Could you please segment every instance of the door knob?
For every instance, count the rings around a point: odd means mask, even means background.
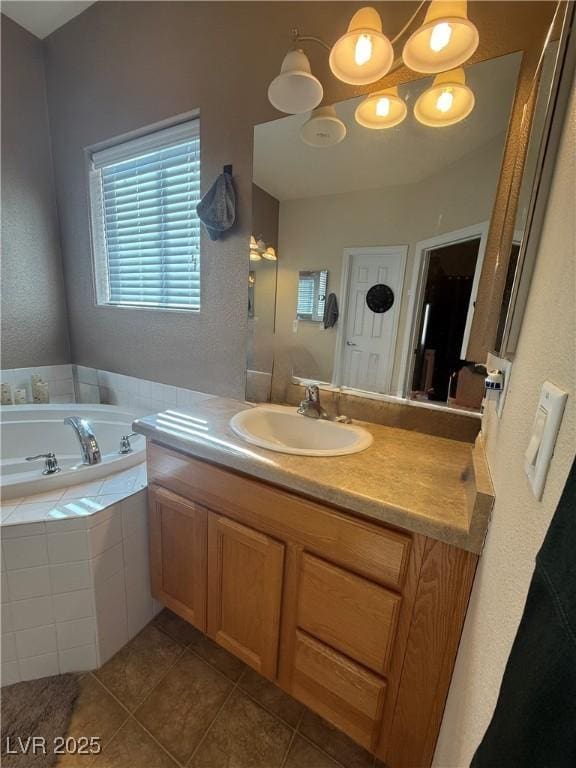
[[[346,342],[347,346],[349,346],[353,347],[357,346],[357,344],[349,341]]]

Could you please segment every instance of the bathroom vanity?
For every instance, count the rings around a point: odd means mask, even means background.
[[[432,759],[474,575],[493,499],[480,442],[473,445],[386,427],[366,425],[375,440],[368,450],[351,456],[316,458],[286,455],[252,447],[233,434],[228,424],[232,415],[250,406],[214,397],[190,413],[174,411],[136,421],[134,428],[148,436],[149,501],[152,586],[154,597],[391,766],[428,766]]]

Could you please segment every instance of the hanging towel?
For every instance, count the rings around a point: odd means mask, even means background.
[[[324,328],[330,328],[334,326],[338,320],[339,314],[337,298],[334,293],[330,293],[326,299],[323,320]]]
[[[205,226],[211,240],[218,240],[235,222],[235,192],[231,174],[224,172],[219,176],[197,205],[197,214]]]

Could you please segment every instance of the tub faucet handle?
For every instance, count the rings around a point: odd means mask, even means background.
[[[62,471],[58,464],[58,461],[56,456],[53,452],[49,452],[45,454],[41,454],[34,456],[30,457],[26,457],[26,461],[32,461],[37,460],[42,458],[45,459],[45,467],[42,473],[44,475],[50,475]]]
[[[134,432],[129,434],[121,436],[120,443],[119,454],[125,454],[129,453],[133,451],[130,441],[130,439],[137,436],[137,433]]]

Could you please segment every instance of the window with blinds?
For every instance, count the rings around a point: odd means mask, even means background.
[[[300,271],[299,278],[297,300],[297,318],[319,322],[323,321],[327,287],[328,273],[326,269],[321,271]]]
[[[200,306],[200,222],[195,209],[200,199],[200,153],[199,120],[191,121],[113,146],[93,154],[90,181],[93,244],[97,299],[98,304],[182,310],[198,310]]]

